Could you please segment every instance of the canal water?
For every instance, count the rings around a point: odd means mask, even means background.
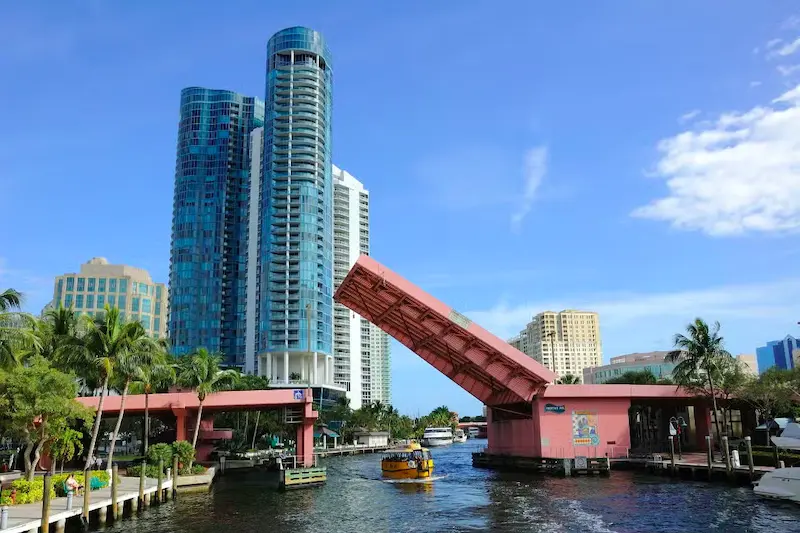
[[[470,453],[477,448],[473,441],[433,450],[438,480],[428,483],[389,483],[380,479],[379,454],[327,459],[328,481],[325,487],[281,493],[275,490],[274,480],[263,471],[229,472],[206,493],[179,494],[178,501],[152,508],[137,518],[127,519],[103,530],[107,532],[175,533],[305,532],[436,532],[447,531],[625,533],[697,532],[772,533],[800,532],[800,505],[757,499],[749,487],[735,488],[720,484],[671,480],[632,472],[613,472],[610,478],[559,478],[494,472],[472,468]]]

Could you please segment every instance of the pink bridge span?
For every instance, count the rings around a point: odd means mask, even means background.
[[[673,386],[601,385],[552,385],[558,376],[542,365],[370,257],[362,255],[354,265],[334,296],[335,300],[356,312],[392,336],[488,407],[488,453],[526,457],[562,458],[580,456],[611,457],[627,453],[631,445],[630,417],[629,410],[633,402],[675,406],[679,409],[693,408],[691,446],[703,448],[710,426],[710,413],[704,402]]]

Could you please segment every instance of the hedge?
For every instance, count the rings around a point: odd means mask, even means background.
[[[194,464],[190,470],[187,464],[180,469],[179,475],[196,475],[206,473],[207,468],[201,465]],[[158,478],[158,466],[156,465],[147,464],[145,474],[149,478]],[[139,477],[141,474],[141,465],[127,467],[127,476],[134,477]]]
[[[0,505],[10,505],[14,504],[18,505],[42,501],[44,490],[44,476],[36,476],[33,481],[28,481],[24,479],[19,479],[12,482],[10,489],[3,490],[0,494]],[[69,474],[52,475],[51,498],[59,496],[65,496],[65,482],[68,478]],[[92,491],[109,485],[110,477],[106,471],[93,471],[92,476],[93,480],[96,479],[101,483],[99,487],[92,488]],[[84,484],[83,474],[77,472],[73,474],[78,483],[82,485]],[[13,504],[11,498],[11,492],[16,490],[16,497]]]

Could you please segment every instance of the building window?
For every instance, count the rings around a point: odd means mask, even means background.
[[[118,306],[121,311],[124,311],[126,308],[126,296],[124,295],[119,295],[118,300]]]
[[[74,277],[68,277],[67,280],[67,291],[71,291],[74,290]]]
[[[160,318],[155,317],[153,321],[153,329],[156,333],[160,332]]]
[[[108,302],[109,306],[114,307],[116,306],[116,296],[114,295],[109,295],[108,298]]]
[[[111,292],[116,292],[117,288],[117,280],[112,278],[108,280],[108,291]]]
[[[158,300],[162,299],[162,287],[160,286],[156,286],[156,299]]]
[[[154,312],[155,315],[160,315],[161,302],[157,300]]]
[[[103,295],[97,295],[97,308],[104,308],[105,304],[105,296]]]
[[[85,278],[81,277],[77,278],[77,291],[84,291],[85,289]]]
[[[76,306],[75,304],[76,309],[82,309],[83,307],[84,301],[84,297],[81,293],[76,296]]]
[[[98,280],[98,286],[97,291],[100,292],[105,292],[106,290],[106,280],[105,278],[101,278],[99,279]]]
[[[94,295],[90,294],[86,296],[86,305],[87,309],[91,309],[94,308]]]
[[[73,300],[73,295],[71,294],[67,294],[65,297],[65,307],[68,308],[72,306]]]
[[[120,279],[119,282],[119,292],[123,293],[127,293],[127,280],[125,279]]]
[[[90,292],[95,292],[96,278],[88,278],[87,281],[87,291]]]
[[[142,301],[142,312],[145,313],[150,313],[152,312],[152,308],[151,299],[147,298],[143,298]]]
[[[140,298],[136,297],[132,297],[132,306],[131,310],[135,313],[139,312],[140,305]]]
[[[150,321],[151,323],[150,315],[142,315],[140,321],[142,325],[146,330],[150,330]]]

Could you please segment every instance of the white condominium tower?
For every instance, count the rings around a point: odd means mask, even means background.
[[[335,303],[333,326],[334,382],[344,387],[351,406],[354,410],[373,401],[390,402],[389,349],[388,335],[367,320],[340,304]],[[362,254],[369,254],[369,193],[360,182],[349,173],[333,165],[334,194],[333,213],[334,291],[338,288],[357,259]]]
[[[560,312],[545,311],[536,315],[518,335],[507,342],[561,376],[569,374],[579,377],[583,375],[583,369],[601,365],[602,353],[598,313],[575,310],[565,310]]]

